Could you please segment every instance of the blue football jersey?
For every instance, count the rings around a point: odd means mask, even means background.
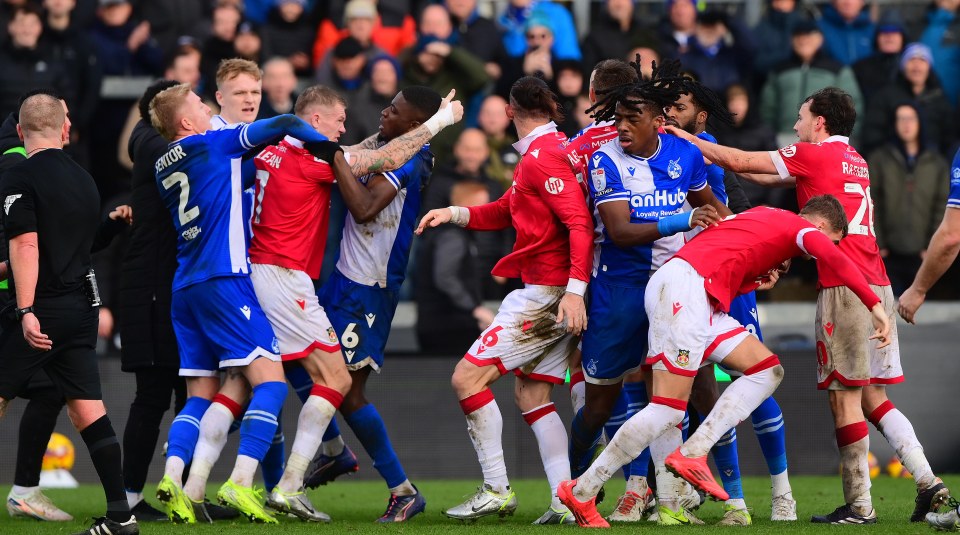
[[[958,150],[954,158],[951,166],[950,189],[947,203],[947,207],[960,208],[960,150]]]
[[[610,240],[600,217],[598,206],[608,202],[625,201],[629,203],[632,223],[656,223],[660,218],[682,212],[688,191],[699,191],[707,186],[707,177],[702,154],[696,146],[672,135],[659,134],[659,148],[649,159],[626,154],[618,143],[604,143],[589,161],[591,194],[595,207],[596,235],[593,276],[609,284],[625,286],[640,286],[646,284],[653,270],[657,269],[683,245],[683,234],[678,234],[658,239],[652,243],[621,249]]]
[[[728,197],[725,191],[724,176],[726,171],[721,167],[713,163],[706,165],[707,181],[717,199],[725,205],[728,203]],[[705,131],[697,135],[697,137],[711,143],[716,144],[717,142],[716,138]]]
[[[163,202],[171,212],[178,235],[178,268],[174,276],[173,291],[214,277],[249,274],[246,232],[243,210],[240,156],[255,146],[246,137],[247,124],[238,124],[196,135],[192,135],[171,143],[167,151],[155,164],[157,183]]]
[[[377,285],[383,288],[398,289],[404,281],[411,246],[421,203],[421,185],[427,181],[433,169],[433,156],[429,149],[428,144],[398,169],[382,174],[398,192],[396,196],[371,222],[359,224],[347,213],[342,238],[339,257],[336,265],[338,270],[350,280],[368,286]],[[357,180],[365,184],[375,175],[365,175]]]

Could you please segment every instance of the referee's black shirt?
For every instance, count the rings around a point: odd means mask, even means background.
[[[35,298],[54,297],[81,291],[91,263],[91,249],[98,231],[100,198],[93,178],[61,149],[45,149],[8,170],[0,183],[0,196],[3,200],[3,224],[7,240],[29,232],[38,232],[39,260],[39,272]],[[17,266],[12,266],[14,274]]]

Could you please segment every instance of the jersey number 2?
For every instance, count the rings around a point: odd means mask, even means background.
[[[179,210],[179,222],[181,226],[185,225],[200,215],[200,210],[198,206],[187,209],[190,191],[190,187],[187,174],[180,172],[175,172],[161,182],[164,188],[168,190],[175,185],[179,184],[180,188],[179,203],[178,212]]]
[[[852,235],[862,235],[875,236],[873,218],[873,203],[870,193],[870,186],[865,187],[858,183],[844,183],[844,192],[861,196],[861,201],[858,210],[850,221],[848,228],[848,233]]]

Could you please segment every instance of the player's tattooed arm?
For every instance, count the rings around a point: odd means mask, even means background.
[[[432,135],[426,125],[422,125],[392,140],[382,147],[377,149],[365,149],[354,152],[349,148],[343,149],[351,155],[350,166],[355,177],[391,171],[398,168],[415,154],[425,144],[431,139]]]
[[[352,151],[356,151],[368,149],[375,149],[380,145],[379,138],[379,134],[374,134],[365,139],[358,144],[342,148],[348,152]]]

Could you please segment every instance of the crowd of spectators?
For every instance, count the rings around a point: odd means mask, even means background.
[[[499,3],[469,0],[0,0],[0,118],[14,111],[19,96],[34,87],[51,87],[66,98],[73,124],[70,154],[94,174],[106,206],[129,193],[129,161],[124,150],[135,115],[132,98],[101,98],[103,78],[132,76],[165,77],[191,84],[215,105],[215,70],[222,58],[241,57],[259,62],[264,72],[260,119],[291,111],[300,87],[317,83],[337,89],[349,102],[344,144],[353,144],[377,132],[380,112],[401,87],[426,84],[444,95],[453,88],[467,109],[466,120],[438,136],[431,145],[438,165],[428,198],[442,204],[456,196],[464,203],[494,198],[509,185],[518,157],[511,145],[516,140],[504,110],[508,88],[520,75],[541,75],[560,97],[566,117],[559,128],[572,136],[589,122],[587,92],[591,67],[603,58],[633,59],[639,54],[646,73],[654,60],[679,58],[687,72],[724,96],[736,120],[733,125],[710,125],[719,142],[748,150],[772,149],[792,141],[798,105],[805,96],[824,86],[838,86],[853,96],[859,113],[853,143],[871,162],[876,230],[898,290],[907,284],[941,215],[948,184],[946,165],[958,145],[960,82],[960,0],[936,0],[924,9],[917,4],[882,9],[859,0],[836,0],[816,5],[795,0],[767,0],[758,24],[747,28],[738,5],[711,0],[667,0],[662,4],[638,4],[631,0],[591,1],[590,28],[577,28],[568,3],[555,0],[511,0]],[[417,257],[416,277],[452,276],[466,264],[456,258],[493,258],[509,246],[509,236],[497,236],[492,244],[461,230],[443,233],[452,243],[424,245]],[[468,275],[478,286],[454,295],[456,285],[416,283],[417,293],[445,299],[476,322],[478,302],[503,296],[506,288],[492,280],[485,269]],[[752,203],[791,207],[792,193],[744,185]],[[506,5],[501,12],[490,12],[494,5]]]

